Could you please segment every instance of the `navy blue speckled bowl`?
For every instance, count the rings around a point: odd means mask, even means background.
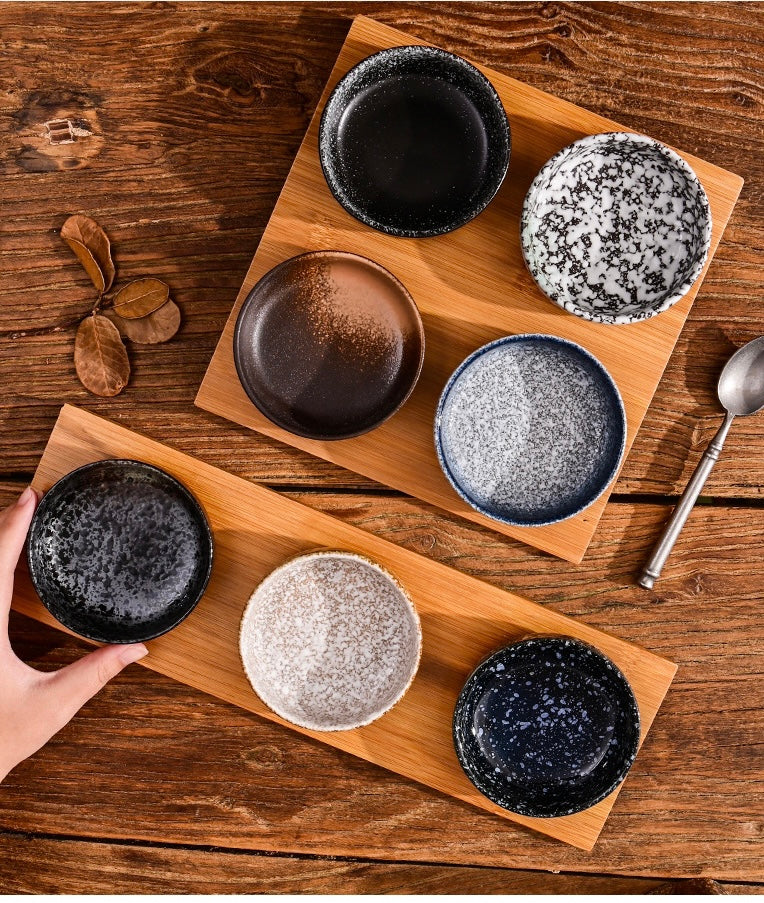
[[[62,477],[45,495],[35,513],[27,540],[27,556],[32,583],[46,608],[62,625],[87,638],[102,643],[132,643],[153,639],[175,627],[188,616],[202,597],[211,573],[213,554],[212,533],[201,505],[180,482],[159,468],[139,461],[111,459],[85,465]]]
[[[367,225],[393,236],[426,237],[447,233],[469,222],[489,204],[501,185],[508,169],[511,143],[509,123],[500,98],[489,81],[476,67],[454,54],[429,46],[400,46],[378,52],[361,61],[340,80],[327,101],[320,121],[319,156],[330,191],[347,212]]]
[[[453,737],[457,756],[470,781],[488,798],[505,809],[529,817],[559,817],[582,811],[604,799],[622,782],[636,757],[640,734],[639,709],[631,687],[617,666],[596,648],[573,638],[541,636],[525,639],[502,648],[484,660],[468,678],[456,704],[453,723]]]
[[[627,427],[625,410],[617,386],[603,365],[590,353],[577,344],[552,335],[526,334],[503,337],[476,350],[453,372],[441,395],[435,417],[435,445],[440,465],[456,492],[472,507],[489,518],[514,526],[543,526],[574,517],[594,502],[605,490],[618,472],[625,450]]]

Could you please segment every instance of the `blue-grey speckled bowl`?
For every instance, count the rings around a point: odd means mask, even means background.
[[[198,604],[210,578],[213,555],[212,533],[202,507],[186,487],[163,470],[140,461],[112,459],[87,464],[65,475],[45,494],[35,513],[27,540],[27,559],[33,584],[47,610],[66,627],[91,640],[106,643],[133,643],[152,639],[179,625]]]
[[[453,738],[458,759],[469,779],[483,794],[501,807],[528,817],[560,817],[587,809],[606,797],[622,782],[636,757],[640,734],[640,715],[635,696],[626,678],[609,658],[589,644],[567,637],[537,636],[508,645],[485,659],[468,678],[456,704],[453,722]]]
[[[524,201],[521,219],[521,245],[525,263],[540,289],[557,305],[584,319],[600,323],[627,324],[643,320],[666,310],[687,294],[701,272],[710,248],[712,222],[709,202],[702,185],[688,163],[670,148],[644,135],[616,132],[588,136],[563,148],[545,164],[532,183]]]
[[[338,202],[353,216],[369,226],[395,236],[426,237],[447,233],[469,222],[485,208],[497,192],[508,169],[511,145],[509,124],[501,101],[491,83],[477,68],[460,57],[437,48],[417,45],[389,48],[363,59],[340,80],[326,103],[320,122],[319,154],[327,184]]]
[[[452,374],[441,395],[435,416],[435,443],[440,465],[456,492],[473,508],[490,518],[514,526],[543,526],[575,516],[595,501],[615,477],[625,452],[626,416],[621,396],[611,376],[596,358],[579,345],[552,335],[524,334],[501,338],[476,350]]]

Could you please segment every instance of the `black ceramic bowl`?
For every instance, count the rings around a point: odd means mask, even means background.
[[[469,779],[486,796],[501,807],[528,817],[558,817],[585,810],[608,796],[624,779],[636,756],[640,733],[640,720],[637,702],[625,677],[610,659],[589,644],[571,638],[540,636],[516,642],[487,657],[469,677],[459,697],[454,713],[453,734],[457,756]]]
[[[336,251],[315,251],[290,258],[266,273],[251,291],[238,314],[233,343],[234,360],[240,381],[251,402],[272,422],[297,435],[320,440],[337,440],[359,435],[380,425],[403,405],[417,382],[424,356],[424,329],[416,305],[404,286],[385,268],[359,255]]]
[[[365,224],[389,234],[408,237],[425,237],[447,233],[469,222],[488,205],[503,181],[508,168],[510,152],[510,128],[502,103],[488,79],[466,60],[445,51],[427,46],[400,46],[367,57],[345,75],[332,92],[322,114],[319,139],[320,160],[330,190],[345,210]]]
[[[152,639],[174,628],[190,614],[202,596],[210,576],[213,556],[212,534],[201,505],[183,485],[161,469],[138,461],[114,459],[87,464],[62,477],[45,495],[35,513],[27,540],[27,555],[31,580],[46,609],[67,628],[89,639],[105,643],[132,643]]]

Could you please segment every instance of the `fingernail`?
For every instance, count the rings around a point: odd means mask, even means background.
[[[35,499],[35,493],[31,486],[27,486],[20,496],[17,502],[17,506],[21,507],[25,506]]]
[[[148,655],[148,650],[146,646],[142,644],[133,644],[125,647],[120,657],[121,662],[126,666],[139,660]]]

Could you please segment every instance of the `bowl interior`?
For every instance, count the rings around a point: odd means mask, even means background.
[[[453,725],[456,753],[468,777],[482,793],[502,807],[530,817],[557,817],[586,809],[603,799],[623,780],[636,756],[640,733],[639,711],[632,689],[619,669],[598,650],[580,641],[563,637],[536,637],[507,646],[486,659],[467,680],[456,705]]]
[[[195,607],[206,587],[212,564],[212,535],[202,508],[189,491],[169,474],[139,461],[107,460],[81,467],[59,480],[44,497],[35,514],[27,540],[27,555],[33,584],[45,607],[66,627],[87,638],[104,643],[130,643],[150,639],[164,633],[182,621]]]
[[[347,552],[321,552],[295,558],[270,574],[254,593],[243,616],[240,635],[240,651],[245,670],[254,689],[266,705],[288,721],[314,730],[342,730],[361,726],[379,717],[403,696],[417,671],[421,648],[421,634],[417,612],[404,590],[386,571],[363,557]]]
[[[526,196],[522,215],[521,240],[525,262],[538,285],[551,300],[573,313],[595,321],[625,323],[647,318],[664,310],[684,296],[698,277],[708,254],[711,232],[710,209],[705,191],[689,165],[673,151],[651,138],[625,133],[609,133],[587,137],[563,149],[543,167]]]
[[[329,98],[321,120],[319,146],[322,165],[330,189],[347,211],[368,225],[390,234],[421,237],[449,232],[476,216],[495,195],[507,171],[510,149],[510,135],[507,117],[496,91],[478,69],[459,57],[432,47],[404,46],[382,51],[363,60],[340,81]]]
[[[358,255],[324,250],[293,257],[268,272],[251,291],[238,316],[234,340],[234,358],[241,383],[251,401],[273,422],[296,435],[328,440],[347,438],[371,430],[392,415],[407,399],[418,379],[424,355],[424,331],[417,307],[404,286],[383,267]]]
[[[435,441],[441,467],[454,488],[473,507],[490,518],[520,526],[541,526],[574,516],[596,500],[616,474],[624,452],[626,432],[625,410],[616,385],[600,362],[578,345],[549,335],[520,335],[503,338],[476,351],[456,369],[442,393],[436,416]]]

